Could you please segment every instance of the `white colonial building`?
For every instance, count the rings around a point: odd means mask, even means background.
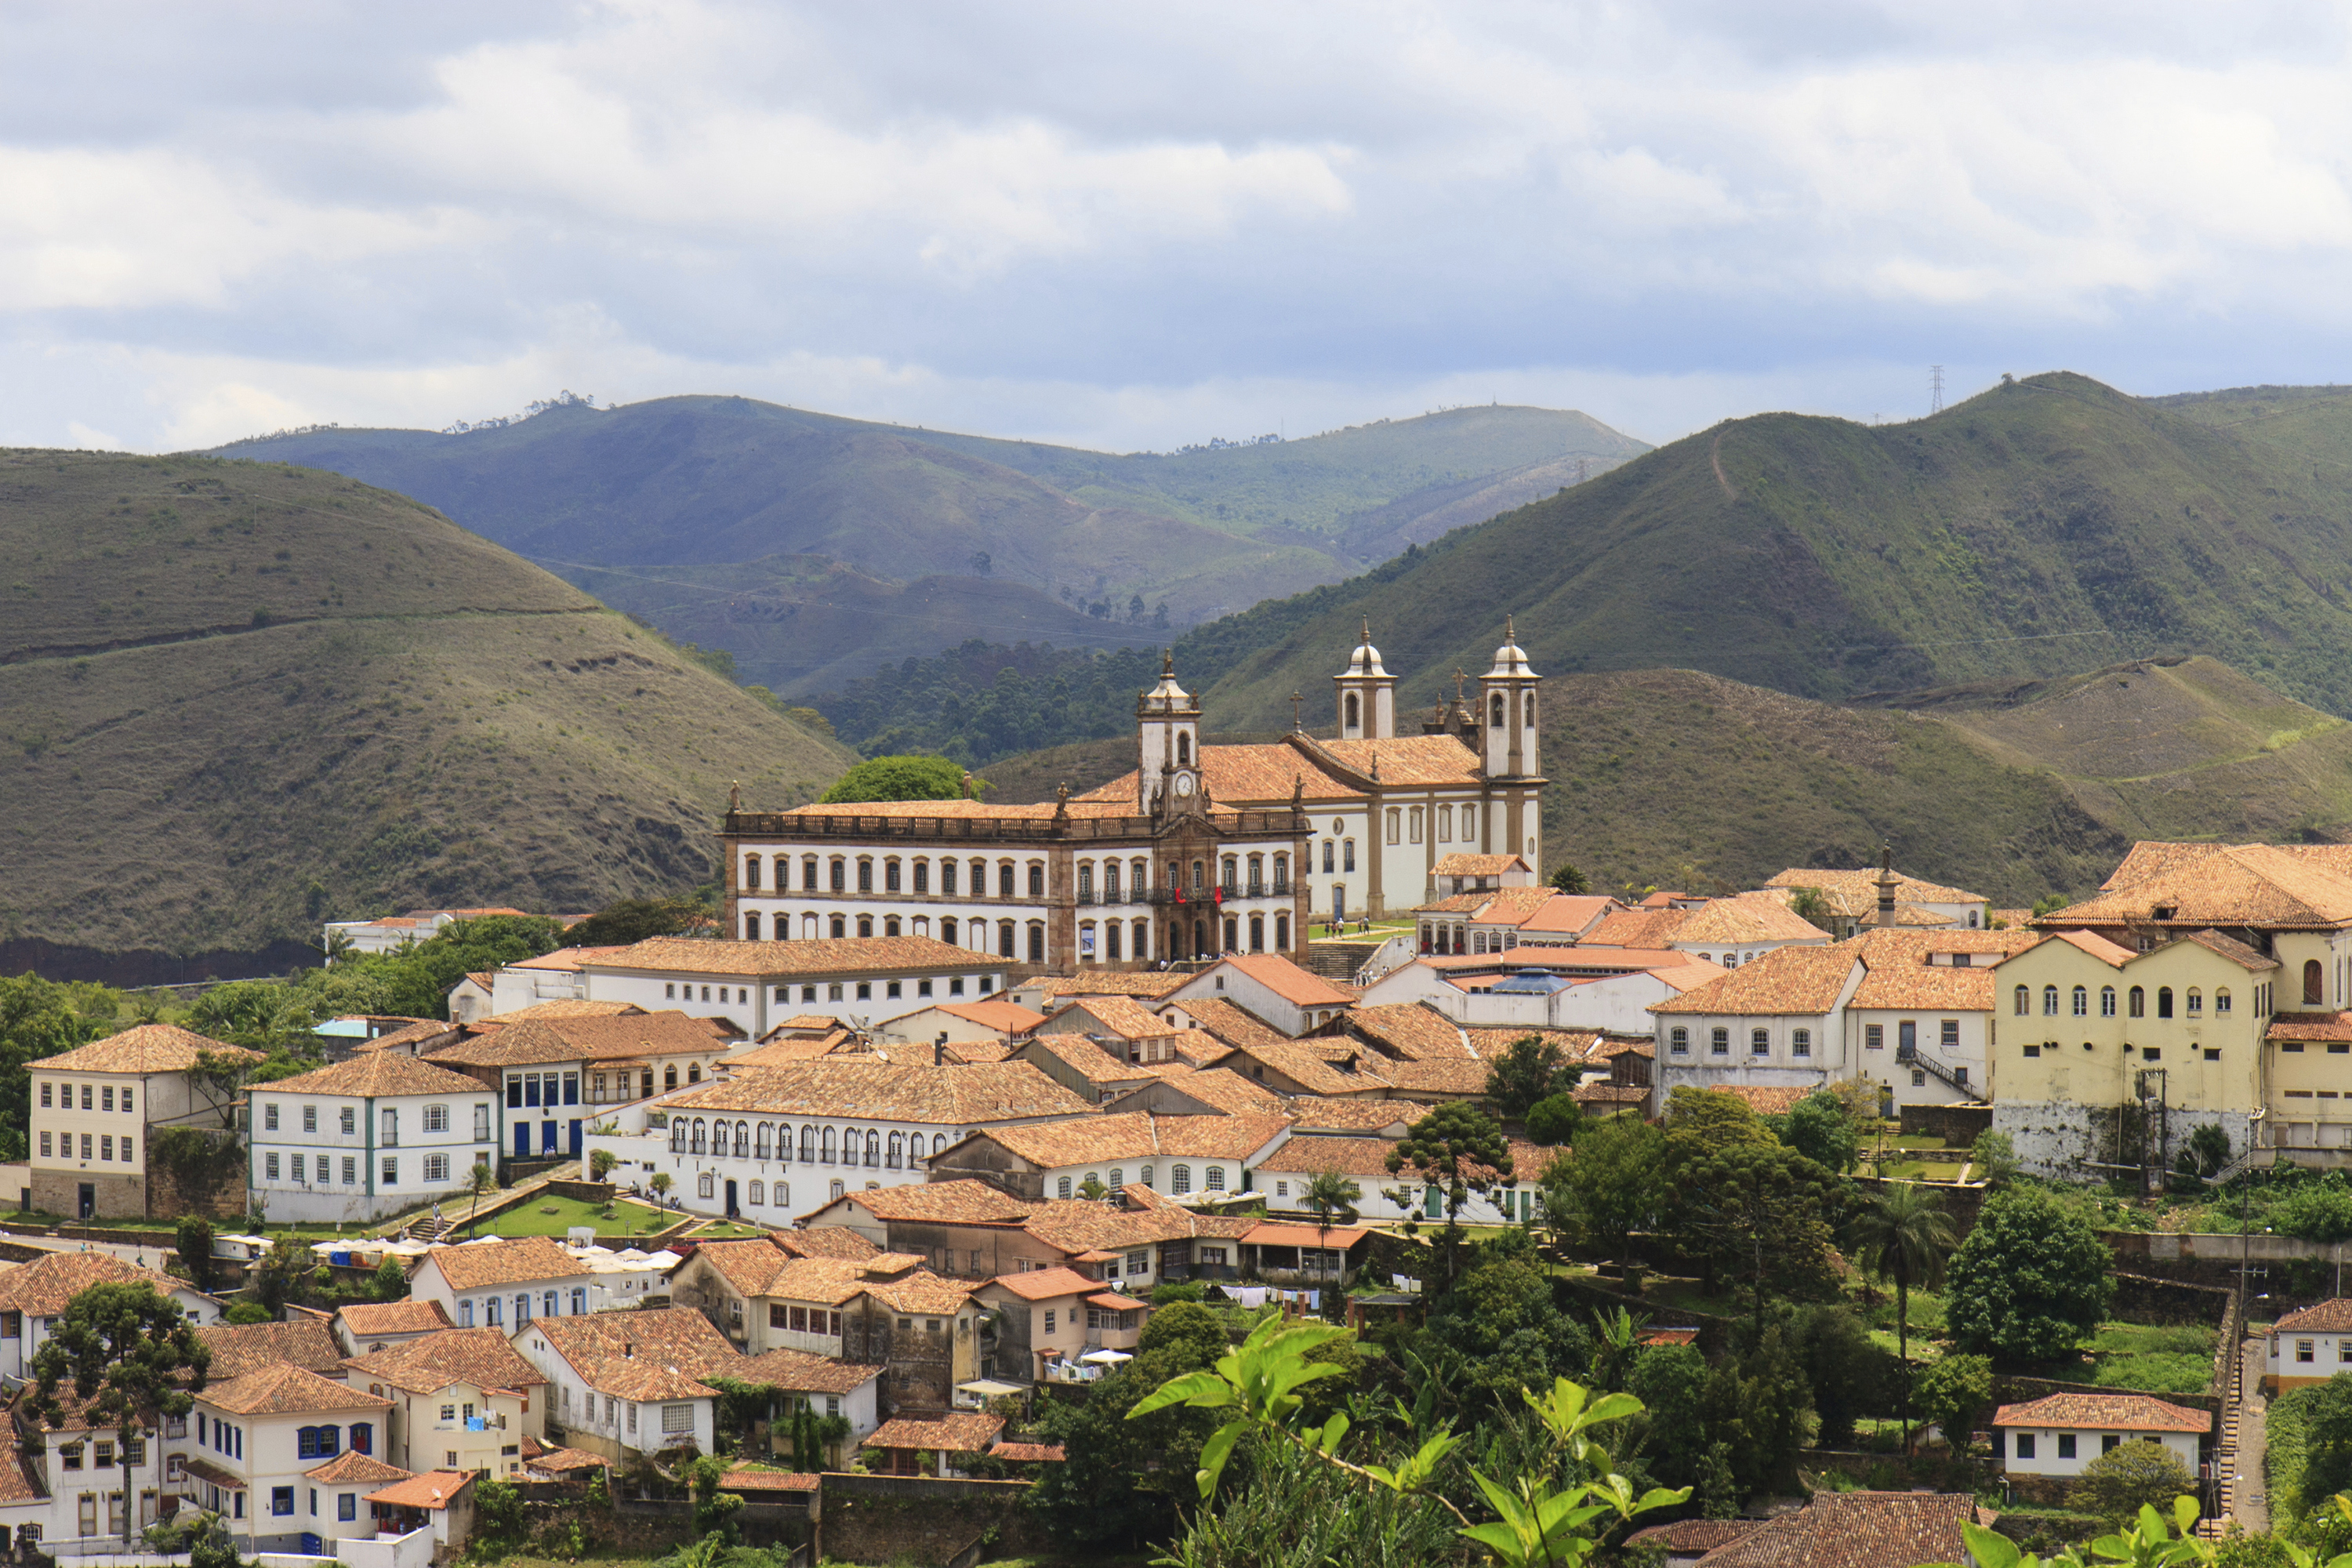
[[[2065,1393],[1998,1408],[1992,1422],[1996,1436],[1996,1453],[2007,1476],[2069,1477],[2081,1475],[2095,1459],[2128,1441],[2151,1440],[2177,1458],[2192,1476],[2199,1472],[2200,1445],[2213,1429],[2211,1414],[2140,1394]]]
[[[902,931],[896,919],[857,921],[830,935],[843,940],[717,940],[664,937],[596,952],[578,961],[587,1000],[630,1003],[651,1013],[672,1010],[731,1025],[737,1038],[757,1038],[785,1019],[814,1015],[869,1025],[941,1002],[982,999],[1003,989],[1004,968],[989,955],[919,931]]]
[[[411,1300],[436,1301],[446,1318],[460,1328],[517,1326],[541,1317],[584,1316],[607,1305],[626,1304],[599,1300],[593,1273],[581,1258],[550,1237],[525,1237],[485,1239],[431,1248],[409,1279]]]
[[[158,1211],[149,1172],[154,1136],[166,1129],[189,1129],[201,1137],[232,1140],[236,1101],[235,1089],[196,1070],[206,1060],[228,1070],[261,1061],[261,1055],[166,1024],[140,1025],[67,1053],[30,1063],[29,1196],[35,1209],[78,1218],[164,1218],[179,1210]]]
[[[392,1050],[362,1054],[323,1068],[249,1089],[249,1180],[255,1208],[275,1221],[361,1223],[381,1218],[466,1191],[475,1164],[498,1163],[499,1111],[497,1093],[471,1077]]]
[[[730,810],[725,826],[730,922],[744,937],[830,940],[922,934],[1010,963],[1064,973],[1082,964],[1139,964],[1232,952],[1281,952],[1302,958],[1308,921],[1413,907],[1432,893],[1439,859],[1460,852],[1518,855],[1531,876],[1539,859],[1537,678],[1508,632],[1475,698],[1441,706],[1415,736],[1397,732],[1393,682],[1367,637],[1335,680],[1338,724],[1328,740],[1297,731],[1277,745],[1203,746],[1201,707],[1166,664],[1160,684],[1139,699],[1137,770],[1088,793],[1049,804],[993,805],[968,800],[812,805],[777,814]]]

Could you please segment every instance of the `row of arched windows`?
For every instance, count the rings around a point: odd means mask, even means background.
[[[943,1150],[948,1141],[945,1133],[932,1133],[927,1152],[922,1134],[804,1123],[796,1130],[789,1123],[674,1117],[670,1125],[670,1152],[745,1159],[793,1161],[795,1148],[801,1163],[856,1165],[878,1169],[917,1169],[928,1155]]]
[[[2137,1018],[2147,1016],[2147,998],[2145,987],[2133,985],[2121,994],[2126,1016]],[[2090,1015],[2090,993],[2085,985],[2074,985],[2064,998],[2068,1015],[2079,1017]],[[2159,986],[2155,990],[2156,1017],[2168,1020],[2175,1016],[2175,992],[2171,986]],[[2181,997],[2186,1017],[2198,1018],[2204,1016],[2205,999],[2200,987],[2187,987]],[[2062,992],[2057,985],[2044,985],[2041,998],[2041,1016],[2059,1016],[2062,1009]],[[2098,1016],[2116,1017],[2119,994],[2115,986],[2102,986],[2098,993]],[[2028,1016],[2033,1011],[2032,988],[2020,984],[2013,991],[2013,1012],[2015,1016]],[[2212,1012],[2219,1016],[2231,1014],[2233,1002],[2228,988],[2217,988],[2212,994]]]
[[[935,889],[940,896],[984,898],[991,892],[990,861],[976,858],[966,863],[952,859],[885,858],[803,855],[799,891],[931,894]],[[1021,862],[1006,859],[996,862],[994,885],[998,898],[1045,897],[1047,871],[1042,858]],[[766,884],[778,893],[793,891],[793,857],[782,853],[773,857],[772,879]],[[751,891],[762,888],[766,858],[755,853],[744,857],[742,888]]]

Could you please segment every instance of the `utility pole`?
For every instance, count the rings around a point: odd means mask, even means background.
[[[1577,483],[1581,484],[1587,479],[1589,468],[1589,458],[1580,457],[1577,461]]]
[[[1943,409],[1944,376],[1944,368],[1940,363],[1930,366],[1931,384],[1931,414],[1940,413]]]

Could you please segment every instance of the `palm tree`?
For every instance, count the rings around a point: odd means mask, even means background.
[[[468,1238],[472,1238],[476,1215],[478,1211],[479,1198],[485,1194],[496,1190],[497,1184],[494,1171],[488,1163],[478,1162],[472,1167],[467,1184],[472,1199],[469,1208]]]
[[[1322,1250],[1321,1243],[1335,1214],[1341,1216],[1343,1223],[1352,1223],[1357,1217],[1356,1205],[1363,1196],[1361,1185],[1339,1173],[1328,1170],[1313,1173],[1305,1186],[1303,1200],[1318,1217],[1318,1252]],[[1344,1265],[1340,1272],[1344,1281]]]
[[[1894,1284],[1897,1296],[1898,1360],[1903,1371],[1906,1448],[1908,1445],[1907,1290],[1915,1284],[1932,1289],[1942,1283],[1947,1260],[1957,1243],[1939,1194],[1914,1183],[1885,1184],[1879,1196],[1862,1209],[1850,1224],[1849,1237],[1857,1267]]]

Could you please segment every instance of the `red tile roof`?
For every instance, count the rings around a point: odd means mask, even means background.
[[[230,1063],[260,1062],[262,1054],[230,1045],[172,1025],[148,1024],[132,1026],[105,1038],[61,1054],[26,1064],[31,1068],[67,1072],[148,1075],[184,1071],[194,1065],[198,1056],[207,1055]]]
[[[2214,1417],[2205,1410],[2179,1406],[2144,1394],[2065,1393],[1998,1408],[1991,1424],[1997,1427],[2059,1427],[2203,1434],[2212,1430]]]
[[[389,1303],[351,1303],[338,1309],[337,1315],[356,1337],[430,1332],[455,1327],[437,1299],[413,1299]]]
[[[747,978],[882,973],[929,970],[969,970],[998,961],[922,936],[765,942],[657,937],[604,953],[593,962],[595,967],[614,970]],[[921,803],[934,807],[953,803]]]
[[[470,1472],[432,1471],[368,1494],[368,1500],[415,1509],[437,1511],[445,1509],[474,1484],[475,1477]]]
[[[929,1061],[890,1062],[873,1057],[836,1057],[753,1073],[740,1079],[713,1083],[665,1100],[671,1111],[720,1110],[749,1113],[839,1116],[963,1127],[1008,1118],[1076,1115],[1092,1110],[1090,1104],[1025,1061],[934,1067]]]
[[[2284,1315],[2275,1321],[2273,1331],[2280,1334],[2304,1331],[2322,1333],[2352,1332],[2352,1299],[2336,1298]]]
[[[1196,984],[1205,976],[1213,976],[1220,967],[1230,968],[1250,977],[1294,1005],[1315,1008],[1354,1005],[1355,996],[1277,954],[1231,954],[1193,978]]]
[[[224,1323],[197,1328],[196,1335],[212,1352],[207,1378],[216,1382],[282,1362],[327,1377],[341,1376],[343,1353],[328,1320],[299,1313],[286,1321],[239,1325]]]
[[[224,1382],[209,1383],[198,1398],[207,1405],[239,1415],[288,1414],[391,1408],[392,1402],[341,1382],[332,1381],[289,1363],[279,1363],[253,1371]]]
[[[1978,1510],[1972,1493],[1822,1492],[1797,1512],[1771,1520],[1699,1559],[1702,1568],[1914,1568],[1917,1564],[1967,1560],[1961,1524],[1990,1520]]]
[[[978,1412],[955,1412],[929,1421],[898,1418],[885,1423],[864,1439],[861,1447],[984,1453],[1005,1425],[1003,1417]]]
[[[590,1270],[551,1237],[520,1237],[486,1239],[459,1245],[433,1247],[425,1256],[453,1289],[461,1290],[586,1275]]]
[[[984,1289],[1006,1291],[1024,1300],[1034,1302],[1066,1297],[1087,1295],[1102,1289],[1102,1281],[1064,1266],[1000,1276],[989,1281]]]

